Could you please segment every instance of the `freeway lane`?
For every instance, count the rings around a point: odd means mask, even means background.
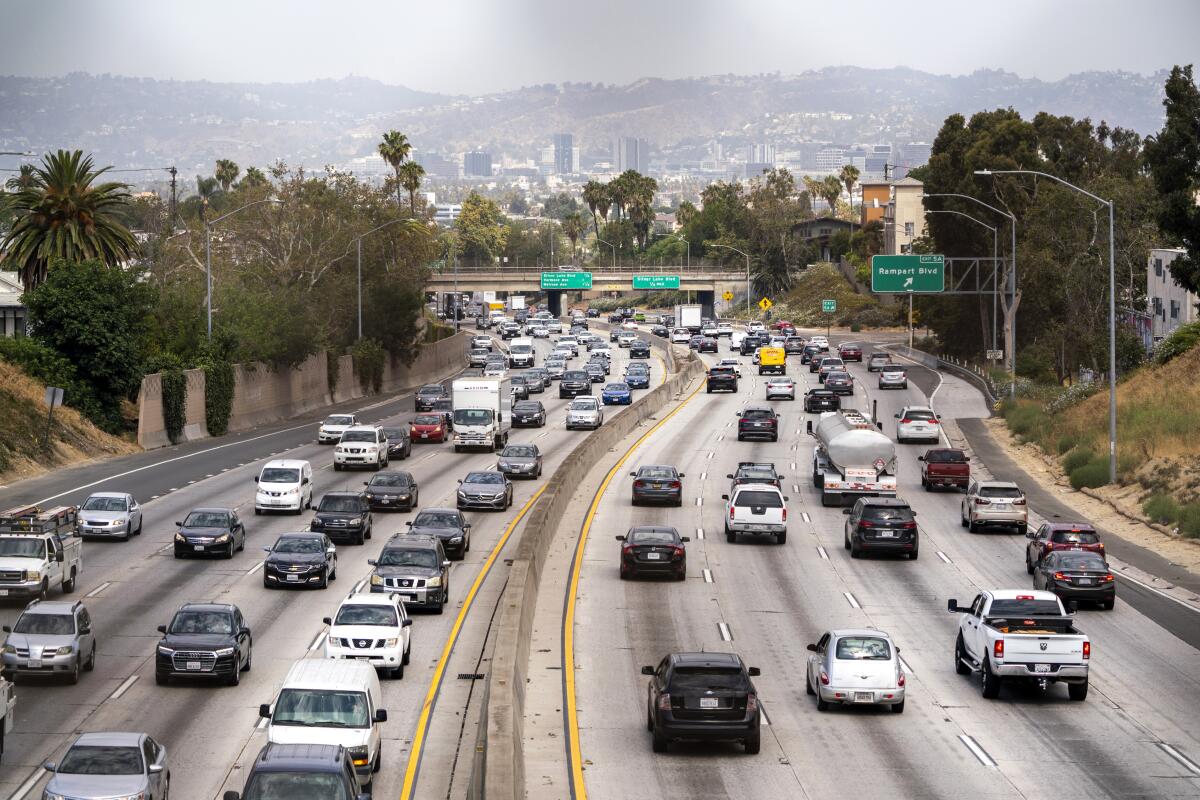
[[[374,537],[364,547],[339,546],[339,575],[328,591],[270,591],[261,586],[261,549],[282,532],[307,526],[308,515],[256,517],[250,512],[257,460],[145,503],[145,533],[129,543],[89,542],[78,598],[85,596],[98,630],[98,667],[76,686],[24,681],[18,686],[17,724],[0,775],[0,797],[10,797],[43,760],[56,757],[76,730],[125,729],[146,730],[169,747],[174,797],[217,798],[224,789],[241,787],[244,769],[266,739],[256,728],[258,703],[270,702],[294,659],[321,656],[322,617],[331,615],[339,601],[370,573],[365,560],[377,554],[389,534],[402,531],[409,514],[376,514]],[[254,630],[254,666],[237,689],[177,682],[166,688],[154,685],[152,657],[158,624],[165,624],[180,602],[212,599],[239,604]],[[404,680],[383,682],[386,708],[384,768],[376,777],[377,796],[399,793],[403,769],[418,713],[455,614],[415,616],[412,661]],[[170,556],[171,524],[193,506],[240,504],[248,530],[247,550],[230,561],[176,561]],[[417,445],[408,461],[393,462],[392,467],[412,471],[421,483],[421,506],[453,505],[456,482],[467,470],[493,467],[496,456],[481,452],[455,454],[450,445]],[[468,512],[475,525],[471,553],[451,569],[451,612],[456,611],[490,547],[542,481],[515,482],[516,502],[508,513]],[[546,475],[585,433],[563,430],[565,400],[557,399],[557,386],[538,396],[551,412],[547,428],[513,430],[511,441],[537,443],[547,455]],[[307,425],[304,443],[286,455],[313,461],[316,497],[327,491],[358,488],[370,474],[331,470],[332,448],[312,443],[312,428]],[[476,607],[489,612],[502,579],[486,581]],[[20,607],[12,602],[0,610],[3,623],[12,623]],[[424,776],[448,773],[448,764],[427,764]],[[650,359],[654,384],[664,377],[660,359]],[[444,786],[425,791],[424,780],[420,796],[448,796]],[[625,350],[614,359],[614,376],[623,370]],[[460,646],[479,648],[479,643],[460,640]],[[406,405],[401,421],[413,415]]]
[[[951,656],[957,620],[945,611],[946,598],[968,599],[981,587],[1030,585],[1020,556],[1025,539],[1004,535],[969,535],[958,526],[957,494],[921,492],[915,459],[924,446],[899,447],[901,494],[917,508],[922,537],[921,560],[851,559],[842,547],[844,516],[822,507],[810,481],[811,439],[803,435],[805,415],[799,405],[779,402],[785,434],[777,444],[733,441],[733,413],[750,397],[762,399],[762,381],[747,380],[738,396],[700,394],[638,450],[636,463],[675,463],[687,476],[683,509],[631,508],[627,481],[616,481],[601,502],[584,555],[575,627],[578,704],[586,793],[594,797],[827,797],[853,792],[865,797],[1192,797],[1200,795],[1200,777],[1171,753],[1200,757],[1196,651],[1122,599],[1114,612],[1082,611],[1079,624],[1093,639],[1092,691],[1085,703],[1070,702],[1061,686],[1039,695],[1008,686],[998,701],[982,700],[976,679],[955,675]],[[769,719],[760,756],[747,756],[735,745],[676,745],[668,755],[654,756],[644,724],[645,679],[637,670],[675,649],[733,650],[764,672],[756,681]],[[904,715],[853,708],[820,715],[802,687],[807,644],[837,626],[876,626],[893,634],[910,669],[909,700]],[[786,545],[724,542],[720,496],[739,460],[771,460],[787,475],[790,536]],[[694,538],[689,548],[689,579],[682,584],[617,579],[618,548],[608,535],[648,521],[672,524]],[[893,435],[892,415],[905,403],[925,403],[924,380],[914,380],[909,390],[881,393],[857,364],[857,406],[877,399],[886,434]],[[947,377],[935,400],[942,415],[967,418],[985,412]],[[816,383],[790,359],[789,371],[805,388]]]

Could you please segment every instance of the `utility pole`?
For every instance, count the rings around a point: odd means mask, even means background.
[[[169,223],[173,231],[177,213],[177,169],[174,165],[167,169],[171,176],[170,202],[169,209]]]

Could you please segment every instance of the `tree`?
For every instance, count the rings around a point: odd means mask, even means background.
[[[410,213],[416,217],[415,200],[415,194],[420,189],[425,170],[421,165],[410,160],[400,165],[397,171],[399,183],[410,194]]]
[[[454,230],[457,236],[460,255],[472,259],[476,262],[489,262],[504,250],[508,232],[503,215],[498,206],[493,200],[482,197],[478,192],[473,192],[463,201],[460,215],[456,221]]]
[[[847,164],[842,167],[838,177],[841,183],[844,185],[851,204],[851,210],[853,210],[853,187],[857,182],[860,175],[860,171],[852,165]]]
[[[842,188],[842,181],[836,176],[830,175],[825,177],[820,186],[819,194],[826,202],[829,206],[831,216],[837,214],[837,202],[841,194]]]
[[[571,242],[572,254],[572,263],[575,263],[576,245],[579,238],[585,230],[585,224],[582,215],[578,212],[573,212],[566,217],[563,222],[563,232]]]
[[[238,186],[250,189],[256,189],[267,185],[269,182],[262,170],[253,166],[247,168],[245,175]]]
[[[384,134],[381,142],[378,146],[378,151],[381,157],[393,168],[397,182],[396,193],[397,206],[401,205],[400,184],[401,178],[400,167],[408,157],[412,149],[410,143],[405,135],[395,130],[390,130]]]
[[[18,174],[8,179],[6,183],[6,187],[9,191],[18,192],[32,187],[36,176],[35,165],[28,163],[24,163],[20,165]]]
[[[588,180],[584,186],[582,192],[582,198],[592,214],[594,230],[599,231],[597,211],[606,196],[606,189],[604,184],[594,180]]]
[[[198,175],[196,178],[197,186],[197,193],[200,201],[199,210],[199,215],[202,223],[207,220],[208,210],[209,206],[215,197],[218,184],[218,180],[214,177],[210,177],[206,178]]]
[[[1181,243],[1187,251],[1186,255],[1176,258],[1170,265],[1172,276],[1179,285],[1194,293],[1200,292],[1200,210],[1195,201],[1195,195],[1200,186],[1200,93],[1193,79],[1193,66],[1174,66],[1165,85],[1165,100],[1166,115],[1163,130],[1145,141],[1145,159],[1162,202],[1157,222],[1164,233]]]
[[[115,182],[95,183],[109,168],[94,170],[91,157],[84,157],[82,151],[59,151],[44,157],[40,166],[35,168],[27,186],[14,193],[7,204],[15,219],[0,245],[0,263],[19,272],[26,291],[34,289],[46,280],[50,263],[83,261],[97,259],[108,265],[122,264],[138,253],[138,245],[131,233],[119,220],[129,198],[128,185]]]
[[[225,159],[221,159],[216,162],[214,177],[219,184],[223,192],[228,193],[236,180],[240,172],[239,166],[231,160]]]

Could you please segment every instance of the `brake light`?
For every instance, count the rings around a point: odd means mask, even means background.
[[[1109,573],[1099,578],[1103,582],[1111,582],[1115,580],[1114,574]]]
[[[1055,580],[1062,581],[1066,580],[1066,577],[1064,573],[1060,571],[1061,572],[1056,572],[1053,576]]]
[[[1022,506],[1026,505],[1026,500],[1023,496],[1013,501],[1013,505],[1017,505]]]
[[[1089,659],[1091,654],[1091,646],[1090,641],[1083,641],[1083,647],[1082,654],[1084,659]]]
[[[674,546],[674,557],[684,557],[684,548],[680,546]]]
[[[681,483],[678,481],[670,481],[668,484],[668,488],[677,489],[681,488]]]
[[[729,509],[729,520],[733,520],[735,516],[734,507],[732,504]]]
[[[753,713],[757,711],[758,705],[756,694],[751,693],[747,695],[746,706],[746,711],[749,713]]]
[[[658,703],[658,709],[664,711],[669,711],[671,708],[670,694],[664,693],[659,696]]]
[[[902,688],[906,685],[906,677],[904,673],[900,671],[898,679],[898,686]]]
[[[874,527],[874,523],[863,519],[860,523],[860,527],[865,528],[870,528]]]
[[[782,513],[782,521],[786,522],[787,518],[787,508],[783,506]]]
[[[939,424],[939,420],[935,419],[931,419],[927,420],[928,424]]]
[[[823,670],[819,674],[819,679],[822,685],[830,685],[830,680],[828,674]]]
[[[1004,657],[1004,639],[998,639],[994,644],[993,654],[995,658],[1000,659]]]
[[[915,529],[918,525],[913,521],[909,521],[904,523],[902,527],[906,529]]]
[[[901,418],[901,424],[907,424],[911,423],[911,420],[907,418],[903,418],[902,420]]]
[[[1104,550],[1105,546],[1103,543],[1097,543],[1097,545],[1096,545],[1100,550]]]
[[[978,506],[986,505],[990,505],[991,500],[981,497],[977,497],[974,502]]]
[[[644,488],[645,484],[644,481],[640,480],[635,480],[634,485],[635,488]]]
[[[629,544],[622,545],[622,556],[628,556],[632,555],[634,551],[633,546]]]

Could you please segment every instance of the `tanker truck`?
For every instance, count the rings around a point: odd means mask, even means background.
[[[821,493],[822,506],[837,506],[861,496],[896,497],[896,460],[894,443],[867,416],[855,409],[842,409],[834,412],[823,413],[814,428],[812,420],[807,422],[807,432],[818,440],[813,452],[813,484]]]

